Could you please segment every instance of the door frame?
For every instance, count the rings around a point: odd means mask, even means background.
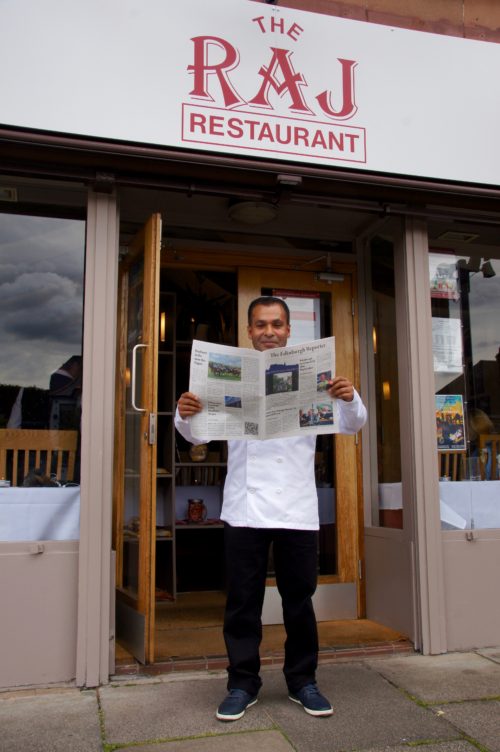
[[[154,662],[155,648],[156,478],[156,440],[150,440],[150,416],[156,416],[158,381],[157,369],[158,352],[159,281],[161,242],[161,215],[153,214],[131,241],[127,255],[121,262],[119,273],[117,360],[115,392],[115,425],[113,515],[113,546],[116,553],[116,582],[117,628],[128,641],[135,656],[143,663]],[[127,323],[128,280],[129,270],[142,253],[144,257],[143,286],[142,341],[144,349],[140,402],[142,407],[140,421],[140,480],[139,485],[138,580],[137,598],[123,588],[123,508],[125,492],[125,433],[127,388],[130,380],[127,365],[128,343]]]
[[[357,434],[353,436],[336,434],[335,439],[335,461],[336,475],[334,483],[336,494],[337,553],[338,571],[336,575],[320,575],[314,601],[318,621],[340,618],[359,618],[364,615],[364,581],[362,575],[364,565],[363,506],[361,457],[361,444]],[[311,270],[272,269],[261,267],[238,267],[238,342],[240,346],[248,346],[246,313],[251,300],[260,295],[263,288],[275,288],[330,293],[332,317],[332,333],[335,334],[336,321],[343,332],[349,325],[353,336],[336,339],[336,370],[349,378],[359,390],[359,350],[357,326],[357,281],[354,264],[349,268],[344,264],[331,266],[330,271],[344,278],[341,282],[330,282],[317,279],[317,275]],[[268,580],[263,615],[263,623],[276,623],[277,618],[281,621],[281,609],[274,579]],[[344,288],[342,297],[334,295],[340,285]],[[355,599],[351,586],[355,585]]]

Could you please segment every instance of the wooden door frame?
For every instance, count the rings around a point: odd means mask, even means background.
[[[149,445],[149,415],[157,412],[158,376],[157,372],[158,350],[159,273],[160,266],[159,257],[161,242],[161,215],[153,214],[132,240],[127,258],[122,262],[119,274],[118,321],[119,329],[117,339],[115,394],[115,433],[113,499],[113,546],[116,552],[116,596],[145,616],[145,657],[147,663],[154,661],[155,614],[156,510],[156,476],[157,450],[156,443]],[[142,523],[140,533],[149,536],[149,545],[140,546],[139,581],[137,599],[123,590],[123,514],[124,482],[127,361],[127,310],[129,270],[143,247],[150,249],[149,263],[144,264],[143,288],[148,305],[143,308],[143,341],[150,346],[145,349],[144,371],[142,382],[141,404],[146,408],[140,419],[142,439],[140,450],[140,503],[139,514]]]
[[[359,382],[359,363],[355,315],[356,285],[355,275],[344,270],[345,277],[349,279],[348,299],[339,300],[335,295],[335,283],[331,285],[316,280],[313,272],[308,272],[278,269],[274,271],[260,267],[254,268],[240,268],[238,305],[240,314],[238,324],[239,346],[248,346],[246,314],[249,303],[256,297],[256,291],[266,287],[287,288],[331,293],[333,322],[340,319],[340,325],[343,329],[351,320],[352,337],[336,337],[336,356],[337,370],[350,379],[357,386]],[[336,435],[335,447],[336,461],[336,473],[335,484],[337,504],[338,554],[338,574],[319,577],[319,584],[356,582],[358,592],[361,581],[358,561],[362,561],[361,551],[363,522],[362,486],[358,477],[361,447],[354,436]],[[362,603],[358,594],[358,614]]]

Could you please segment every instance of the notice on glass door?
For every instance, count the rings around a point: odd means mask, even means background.
[[[445,373],[460,373],[462,370],[462,345],[460,319],[432,317],[432,336],[433,352],[434,372]]]

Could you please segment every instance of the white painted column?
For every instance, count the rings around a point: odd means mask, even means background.
[[[76,682],[80,686],[92,687],[108,681],[110,666],[110,611],[112,567],[111,539],[112,517],[113,458],[116,328],[119,231],[117,201],[114,193],[99,193],[90,189],[88,199],[85,281],[82,416],[81,479],[81,514],[78,599],[77,666]]]
[[[396,248],[395,264],[398,354],[398,365],[400,376],[400,408],[403,494],[403,513],[410,522],[410,535],[414,543],[414,560],[416,587],[416,625],[420,648],[424,654],[439,654],[447,651],[446,633],[443,559],[439,502],[439,491],[436,458],[436,438],[431,310],[428,259],[428,242],[426,224],[423,220],[408,217],[406,221],[405,241],[402,248]]]

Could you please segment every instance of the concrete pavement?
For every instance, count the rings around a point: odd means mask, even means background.
[[[233,723],[221,723],[214,718],[215,707],[225,694],[225,672],[174,673],[152,678],[122,677],[96,690],[79,690],[71,686],[0,693],[0,752],[102,752],[130,748],[137,752],[366,752],[408,752],[408,747],[418,746],[425,752],[500,752],[500,648],[434,656],[409,655],[359,659],[321,664],[318,673],[319,687],[332,700],[335,712],[330,718],[312,718],[288,699],[281,670],[270,667],[262,671],[264,683],[258,702],[241,720]]]

